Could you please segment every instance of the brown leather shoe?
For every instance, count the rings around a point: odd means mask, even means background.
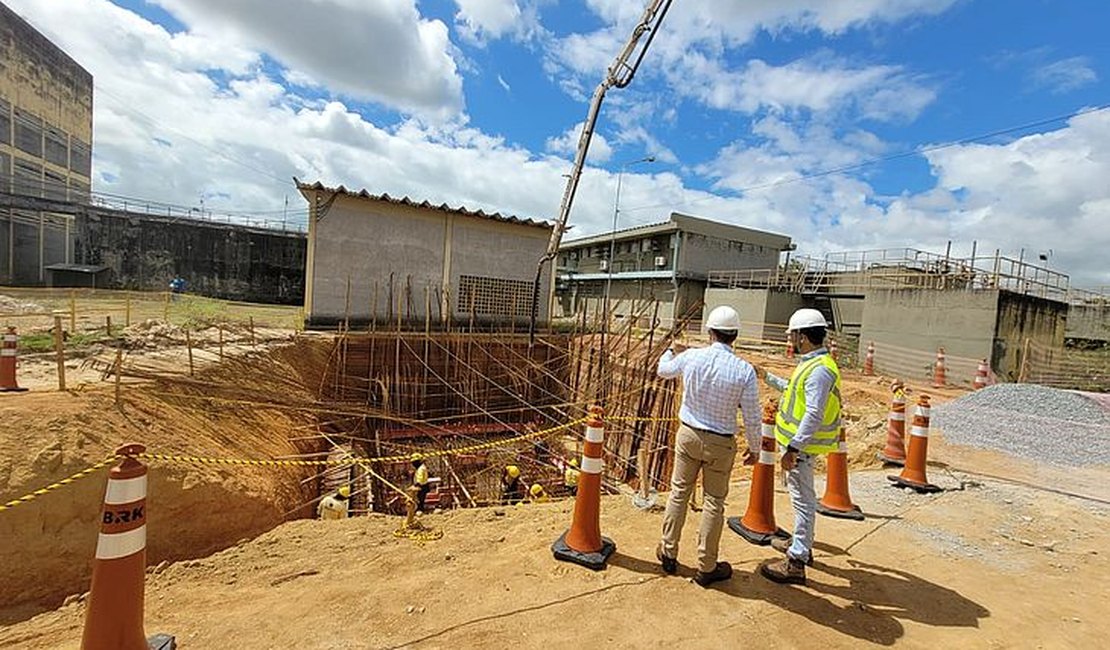
[[[711,584],[717,582],[730,579],[733,573],[731,565],[727,562],[717,562],[713,571],[705,573],[699,570],[694,577],[694,581],[702,587],[707,587]]]
[[[786,554],[792,543],[792,538],[773,537],[770,544],[772,548],[782,553]],[[812,567],[814,562],[812,553],[811,551],[805,563],[808,566]]]
[[[805,564],[788,557],[782,560],[765,562],[760,567],[760,573],[766,578],[774,582],[781,584],[789,584],[806,585]]]

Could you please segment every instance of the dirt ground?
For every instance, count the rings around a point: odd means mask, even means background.
[[[1063,469],[945,443],[941,434],[930,438],[930,478],[947,490],[928,497],[891,488],[873,456],[884,444],[890,378],[864,378],[848,370],[844,394],[852,470],[851,495],[869,516],[864,523],[820,518],[816,562],[807,587],[772,586],[756,573],[759,563],[776,555],[770,548],[752,546],[725,529],[721,554],[737,571],[731,581],[707,590],[692,583],[698,515],[688,516],[678,578],[663,575],[653,557],[662,515],[635,510],[626,496],[604,498],[601,530],[619,546],[607,569],[597,573],[552,560],[549,545],[570,522],[571,503],[454,511],[425,517],[444,537],[424,544],[392,536],[398,519],[377,515],[336,522],[300,520],[279,524],[303,498],[299,476],[208,467],[155,468],[151,491],[146,617],[146,633],[170,632],[182,648],[405,648],[719,647],[722,642],[760,648],[888,646],[991,648],[1100,646],[1110,632],[1110,564],[1105,560],[1110,496],[1110,468]],[[58,394],[50,358],[26,360],[20,376],[35,391],[0,397],[0,501],[72,473],[105,456],[118,443],[138,436],[165,451],[224,457],[275,457],[298,452],[286,439],[308,425],[279,413],[228,407],[201,415],[181,400],[134,400],[120,413],[94,367],[78,363],[79,390]],[[77,648],[103,476],[0,514],[0,648]],[[180,346],[156,346],[131,352],[141,367],[178,368],[187,361]],[[747,469],[736,468],[727,514],[741,515],[748,498]],[[944,402],[965,392],[911,384],[910,404],[923,391]],[[776,510],[780,526],[791,527],[790,503],[779,487]],[[781,375],[792,365],[779,356],[749,355]],[[228,358],[257,351],[240,343],[228,345]],[[199,362],[213,373],[221,370],[210,349]],[[129,393],[140,394],[148,384],[131,380]]]
[[[718,587],[703,589],[691,581],[697,520],[688,516],[678,577],[665,576],[652,558],[662,516],[636,510],[625,497],[605,498],[601,528],[619,547],[606,570],[597,573],[553,560],[548,547],[570,521],[570,502],[427,515],[426,522],[444,531],[443,539],[422,544],[391,536],[397,520],[378,515],[336,522],[298,520],[207,558],[154,566],[147,575],[146,633],[173,632],[181,647],[430,648],[720,647],[721,643],[760,648],[898,646],[913,648],[1100,647],[1110,630],[1104,607],[1110,600],[1110,568],[1105,557],[1108,494],[1094,495],[1104,502],[1068,497],[1003,481],[935,470],[932,478],[950,491],[928,497],[891,488],[882,472],[870,471],[853,475],[853,497],[869,515],[864,523],[820,518],[816,559],[806,587],[775,586],[756,574],[759,563],[776,555],[770,548],[752,546],[725,529],[721,556],[734,564],[734,578]],[[85,605],[76,599],[64,607],[0,630],[0,647],[75,648],[79,641]],[[735,484],[728,511],[740,515],[747,485]],[[779,523],[790,511],[785,494],[777,495]],[[1004,471],[1009,460],[990,453],[991,470]],[[1058,486],[1067,487],[1067,474],[1057,472]]]

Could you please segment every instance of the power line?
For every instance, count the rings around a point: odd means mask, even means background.
[[[1082,115],[1093,114],[1110,109],[1110,104],[1104,104],[1088,109],[1080,109],[1064,115],[1044,119],[961,139],[943,144],[917,148],[844,166],[817,171],[795,177],[754,185],[734,190],[735,194],[739,195],[750,192],[777,187],[857,170],[881,163],[934,152],[968,144],[1019,131],[1055,123]],[[728,198],[717,194],[678,203],[666,203],[625,208],[621,211],[632,211],[670,207],[679,207],[716,199]]]

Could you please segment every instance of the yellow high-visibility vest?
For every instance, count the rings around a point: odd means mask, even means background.
[[[816,432],[814,441],[800,451],[811,454],[824,454],[834,452],[838,450],[841,427],[841,399],[840,395],[841,377],[838,366],[829,354],[822,354],[801,363],[796,367],[782,396],[778,413],[776,417],[776,439],[782,446],[787,446],[796,434],[802,419],[806,412],[805,382],[818,366],[825,366],[835,377],[833,388],[827,400],[821,422]]]
[[[427,467],[425,464],[421,464],[416,468],[413,481],[416,486],[423,487],[429,482],[429,475]]]
[[[577,486],[579,481],[579,470],[569,466],[565,471],[564,478],[564,485],[569,488]]]

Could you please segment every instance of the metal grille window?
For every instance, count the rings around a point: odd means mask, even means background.
[[[0,152],[0,191],[7,192],[11,191],[11,176],[12,172],[11,167],[11,159],[9,155]]]
[[[35,196],[41,196],[42,188],[42,165],[36,163],[18,158],[14,161],[12,182],[14,193]]]
[[[90,197],[90,185],[77,179],[71,178],[69,181],[69,187],[70,199],[75,201],[88,202]]]
[[[91,153],[89,145],[74,137],[71,139],[69,169],[85,176],[91,176]]]
[[[45,197],[60,200],[66,200],[67,196],[67,182],[65,177],[46,168],[44,172],[44,177],[43,188]]]
[[[520,318],[530,316],[533,287],[532,282],[517,280],[479,276],[461,275],[460,280],[460,292],[456,311],[461,314],[468,314],[472,312],[477,316],[514,317]]]
[[[43,124],[41,119],[16,108],[14,116],[15,128],[15,147],[27,153],[40,158],[43,154]]]
[[[6,144],[10,144],[12,140],[11,129],[12,125],[11,110],[10,104],[4,100],[0,100],[0,143]]]
[[[52,127],[47,127],[45,141],[45,158],[49,162],[62,167],[67,167],[69,155],[68,148],[68,137],[66,133]]]

